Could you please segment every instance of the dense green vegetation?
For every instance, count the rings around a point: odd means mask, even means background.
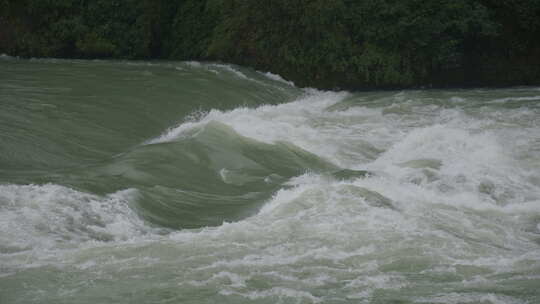
[[[0,0],[0,52],[13,55],[41,57],[110,58],[144,59],[155,58],[189,60],[217,60],[246,65],[280,74],[300,84],[326,88],[355,88],[432,86],[511,85],[540,84],[540,0],[269,0]]]

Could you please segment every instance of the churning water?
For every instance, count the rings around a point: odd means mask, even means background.
[[[347,93],[301,89],[276,76],[234,66],[191,62],[147,62],[23,60],[3,56],[0,60],[0,303],[532,303],[540,303],[540,88]]]

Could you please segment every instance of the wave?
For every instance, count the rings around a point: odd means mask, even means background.
[[[315,90],[306,90],[304,96],[290,103],[275,105],[265,105],[254,108],[239,107],[229,111],[212,110],[206,113],[196,115],[197,117],[170,129],[158,137],[145,142],[151,144],[169,142],[181,139],[192,130],[214,121],[227,125],[242,135],[266,143],[272,143],[280,141],[292,143],[308,151],[315,151],[315,153],[332,161],[336,160],[331,150],[325,153],[321,153],[324,145],[331,149],[331,145],[326,145],[323,136],[313,124],[316,124],[318,119],[325,119],[327,115],[325,108],[347,97],[349,93],[341,92],[337,93],[331,92],[323,92]],[[313,146],[314,139],[320,138],[320,144]]]
[[[282,77],[280,75],[274,74],[270,72],[259,72],[268,78],[272,80],[286,84],[292,87],[294,87],[295,86],[294,82],[286,80]]]
[[[174,141],[143,145],[114,159],[111,163],[95,168],[96,175],[114,177],[116,184],[136,186],[140,189],[144,188],[143,203],[137,205],[147,218],[151,218],[153,222],[170,227],[185,228],[220,225],[224,221],[232,221],[241,219],[254,213],[289,178],[300,175],[308,171],[332,174],[341,172],[340,168],[324,159],[288,142],[266,143],[240,135],[229,126],[216,121],[210,121],[192,128]],[[353,171],[348,176],[354,176]]]
[[[0,254],[7,254],[30,250],[42,250],[58,248],[74,248],[85,242],[106,242],[123,241],[152,232],[157,232],[146,225],[130,208],[130,202],[136,199],[138,192],[134,189],[127,189],[104,196],[99,196],[77,191],[63,186],[51,184],[43,185],[0,185],[0,224],[2,228]]]

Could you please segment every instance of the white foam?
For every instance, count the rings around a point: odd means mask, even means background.
[[[212,275],[212,277],[207,280],[201,281],[196,281],[194,280],[187,282],[190,285],[196,286],[198,287],[207,286],[215,284],[226,285],[230,287],[237,288],[246,287],[246,281],[250,277],[243,277],[235,273],[230,272],[226,271],[220,271],[220,272]]]
[[[252,80],[245,75],[245,74],[238,70],[234,68],[230,65],[224,64],[211,64],[210,67],[213,67],[221,69],[231,73],[238,77],[242,79],[248,80]]]
[[[413,160],[428,159],[434,159],[442,162],[442,171],[448,174],[452,174],[456,175],[469,172],[473,170],[477,171],[470,174],[479,174],[479,171],[492,170],[506,170],[506,165],[509,161],[497,140],[489,133],[475,134],[469,131],[461,129],[451,128],[441,125],[435,125],[427,127],[415,129],[410,132],[383,154],[372,166],[391,166]]]
[[[224,293],[227,294],[235,294],[249,299],[250,300],[256,300],[270,298],[277,298],[281,300],[277,302],[282,302],[283,299],[294,299],[299,300],[303,299],[308,301],[312,303],[320,303],[323,301],[319,298],[314,296],[310,293],[305,291],[296,290],[291,288],[281,287],[273,287],[273,288],[261,291],[256,291],[245,293],[234,293],[236,292]]]
[[[309,151],[313,151],[322,156],[330,159],[334,158],[336,146],[329,144],[325,141],[332,138],[338,140],[332,132],[337,130],[328,129],[329,135],[322,135],[317,125],[328,115],[324,112],[325,108],[340,101],[348,95],[347,93],[322,92],[314,90],[308,90],[305,95],[296,101],[291,103],[276,105],[264,105],[253,109],[242,107],[227,112],[212,110],[197,121],[188,121],[170,129],[158,137],[150,140],[146,143],[152,144],[173,141],[190,134],[194,129],[201,128],[212,121],[218,121],[231,127],[241,135],[267,143],[275,143],[281,141],[291,142]]]
[[[284,78],[279,75],[271,73],[272,72],[258,72],[260,73],[268,78],[272,80],[286,84],[290,86],[295,86],[294,82],[285,80]]]
[[[391,290],[395,290],[403,288],[407,286],[404,280],[401,276],[393,275],[378,275],[374,276],[362,276],[354,279],[347,283],[346,288],[353,290],[363,290],[359,292],[354,292],[347,296],[348,299],[367,299],[371,298],[374,291],[378,289]]]
[[[503,295],[476,293],[472,292],[463,294],[457,293],[441,294],[437,296],[420,298],[415,300],[419,303],[429,303],[452,304],[464,304],[469,303],[473,304],[479,303],[502,304],[523,304],[528,303],[512,297]]]
[[[128,206],[128,201],[135,199],[138,191],[130,189],[121,191],[102,197],[79,192],[62,186],[51,184],[44,185],[0,185],[0,238],[3,245],[21,250],[36,249],[51,249],[59,246],[78,245],[82,242],[102,242],[127,240],[135,236],[139,236],[150,230],[134,213]]]
[[[490,103],[504,103],[514,101],[540,101],[540,96],[526,96],[524,97],[511,97],[495,99],[490,101]]]

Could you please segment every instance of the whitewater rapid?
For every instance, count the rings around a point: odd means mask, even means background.
[[[540,92],[536,88],[489,90],[419,91],[350,93],[299,89],[275,75],[242,71],[234,66],[192,63],[173,65],[181,74],[194,70],[198,77],[226,77],[259,90],[296,90],[290,102],[237,106],[231,109],[193,109],[159,134],[146,138],[105,163],[83,168],[90,173],[81,183],[111,183],[123,177],[116,191],[91,192],[60,184],[56,178],[41,184],[0,183],[0,289],[7,303],[97,302],[188,303],[254,303],[511,303],[537,303],[540,298]],[[230,200],[232,206],[259,196],[262,201],[236,220],[223,220],[218,224],[185,229],[161,226],[153,213],[162,204],[165,212],[178,212],[169,200],[178,196],[188,201],[181,211],[183,215],[196,202]],[[205,177],[208,185],[183,183],[198,168],[215,172],[193,177],[193,183]],[[370,174],[337,176],[336,169]],[[140,210],[147,200],[157,204]],[[176,157],[182,157],[182,163],[170,163]],[[292,171],[279,165],[296,166]]]

